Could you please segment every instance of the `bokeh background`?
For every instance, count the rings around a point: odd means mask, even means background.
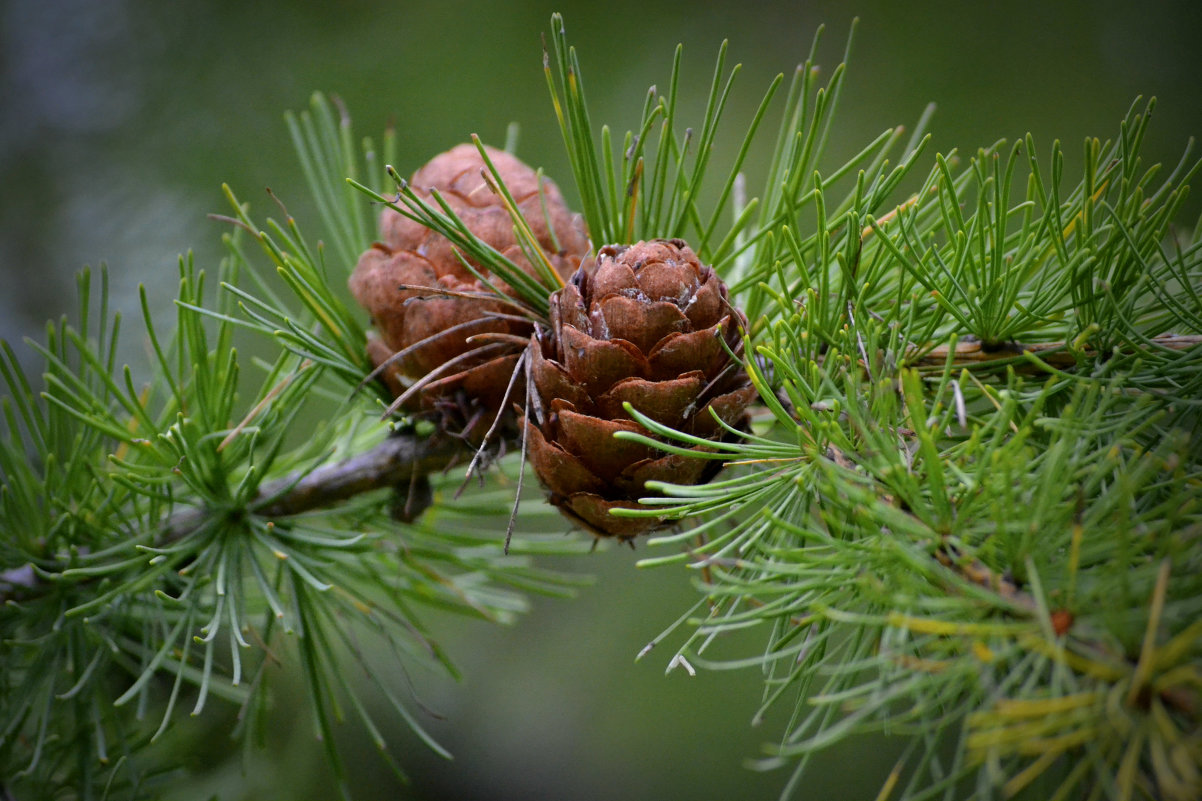
[[[934,101],[934,150],[967,150],[1033,132],[1045,158],[1053,139],[1064,141],[1071,178],[1085,135],[1109,138],[1137,94],[1160,100],[1145,153],[1148,160],[1175,163],[1190,136],[1202,133],[1202,3],[1105,0],[1087,3],[841,2],[483,2],[162,2],[158,0],[3,0],[0,11],[0,338],[41,337],[45,319],[73,311],[73,275],[83,264],[108,263],[115,307],[136,319],[138,283],[167,315],[180,254],[191,249],[200,264],[216,266],[223,227],[205,214],[225,211],[219,185],[226,181],[262,215],[275,212],[262,189],[270,186],[302,224],[317,225],[282,120],[283,111],[304,109],[314,89],[338,94],[350,109],[359,135],[377,135],[391,119],[400,131],[402,174],[474,132],[499,145],[511,120],[522,126],[518,154],[567,183],[566,161],[546,93],[539,42],[552,11],[562,11],[581,57],[595,121],[623,131],[635,122],[647,85],[667,82],[674,46],[684,42],[684,89],[698,93],[684,109],[698,117],[719,43],[730,39],[729,63],[744,63],[727,116],[728,147],[738,136],[773,75],[803,61],[817,26],[827,24],[822,64],[837,65],[853,15],[861,18],[830,153],[849,155],[892,124],[910,124]],[[696,598],[682,570],[638,571],[634,554],[613,548],[561,567],[592,573],[597,580],[573,601],[535,600],[532,612],[513,629],[432,617],[463,674],[461,683],[415,675],[423,699],[445,717],[425,722],[457,759],[444,763],[399,729],[393,732],[412,782],[401,787],[353,732],[348,734],[355,782],[366,798],[774,799],[787,777],[744,768],[781,729],[782,719],[749,727],[762,687],[755,671],[663,675],[670,647],[635,664],[634,655]],[[174,798],[325,798],[332,790],[310,725],[285,686],[268,751],[245,771],[227,752],[220,715],[180,727],[194,757],[172,792]],[[798,798],[873,798],[901,744],[882,738],[838,748],[812,767]]]

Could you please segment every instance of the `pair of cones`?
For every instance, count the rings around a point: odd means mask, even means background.
[[[474,275],[447,239],[390,208],[382,212],[381,240],[362,255],[350,280],[352,294],[370,313],[379,335],[369,341],[369,355],[405,411],[434,417],[442,427],[478,443],[495,420],[507,421],[507,431],[525,436],[531,464],[559,511],[594,534],[629,540],[664,523],[656,517],[614,517],[611,508],[636,508],[648,479],[690,484],[710,480],[722,461],[671,454],[612,435],[621,430],[653,435],[628,414],[627,404],[658,423],[709,440],[721,440],[729,433],[714,418],[738,427],[756,394],[741,364],[743,315],[729,304],[725,284],[681,239],[602,246],[593,258],[580,216],[570,213],[557,187],[508,153],[489,148],[486,152],[550,264],[566,284],[550,296],[548,319],[521,313],[520,305],[492,292],[478,276],[484,276],[505,295],[517,296],[510,286],[476,266]],[[519,245],[509,211],[483,178],[484,161],[474,145],[461,145],[438,156],[415,173],[409,185],[423,201],[439,195],[471,232],[533,277],[538,276]],[[514,374],[522,360],[528,379],[510,396]]]

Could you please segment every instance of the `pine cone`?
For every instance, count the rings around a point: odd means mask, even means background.
[[[377,242],[361,256],[349,282],[354,298],[370,312],[379,336],[368,340],[368,355],[377,367],[402,350],[406,353],[385,371],[383,378],[396,396],[435,370],[442,370],[403,405],[409,412],[439,412],[446,428],[474,428],[480,436],[501,407],[506,389],[522,348],[502,342],[472,343],[467,338],[482,334],[509,334],[524,338],[532,332],[532,323],[495,318],[496,313],[514,314],[514,309],[496,301],[485,286],[463,266],[449,240],[390,208],[383,211],[380,223],[382,242]],[[473,144],[462,144],[433,159],[414,173],[410,185],[417,196],[435,205],[430,190],[435,189],[472,232],[531,275],[537,275],[519,247],[508,212],[482,178],[483,160]],[[571,214],[554,182],[543,178],[540,198],[538,173],[507,152],[486,148],[488,155],[555,268],[566,278],[579,264],[589,247],[580,216]],[[450,295],[413,289],[399,289],[401,285],[423,287],[463,294]],[[488,277],[504,292],[510,288],[494,276]],[[552,228],[560,248],[553,246]],[[487,271],[473,263],[474,268],[488,276]]]
[[[628,246],[606,246],[574,275],[566,287],[552,295],[550,330],[536,332],[529,346],[529,363],[535,390],[523,422],[531,463],[561,513],[596,534],[628,540],[664,523],[657,518],[621,518],[607,513],[614,508],[636,508],[648,479],[688,484],[707,482],[720,469],[721,461],[675,455],[612,436],[620,430],[650,433],[626,414],[623,401],[661,424],[707,439],[721,439],[725,432],[710,413],[711,407],[724,422],[738,426],[756,393],[740,361],[730,359],[722,341],[738,356],[742,353],[741,330],[746,318],[728,303],[726,285],[680,240],[657,240]]]

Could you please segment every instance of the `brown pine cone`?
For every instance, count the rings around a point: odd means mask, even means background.
[[[380,223],[382,242],[377,242],[361,256],[349,282],[354,298],[368,310],[379,334],[368,342],[368,354],[377,367],[402,350],[406,352],[382,376],[396,397],[434,371],[439,371],[403,405],[409,412],[440,413],[445,429],[463,429],[473,440],[483,435],[499,408],[523,347],[502,341],[468,342],[467,338],[485,333],[529,337],[533,323],[494,317],[498,314],[515,314],[515,309],[495,300],[489,291],[459,260],[449,240],[390,208],[383,211]],[[409,185],[418,197],[436,207],[430,190],[435,189],[472,232],[531,275],[537,275],[516,241],[509,212],[481,177],[485,164],[474,144],[461,144],[430,161],[414,173]],[[579,265],[589,246],[581,218],[569,210],[554,182],[543,178],[540,199],[538,173],[507,152],[486,147],[486,151],[556,270],[566,278]],[[473,266],[505,292],[510,288],[473,262]],[[437,290],[399,289],[403,285]]]
[[[535,389],[523,422],[531,463],[561,513],[596,534],[627,540],[663,524],[661,519],[610,516],[612,508],[643,508],[637,502],[648,479],[687,484],[707,482],[721,466],[721,461],[668,454],[638,443],[614,438],[616,430],[650,433],[630,418],[621,405],[625,402],[657,422],[700,437],[720,440],[726,432],[712,419],[711,407],[724,422],[738,426],[756,393],[740,361],[731,359],[722,343],[741,356],[744,315],[729,305],[726,285],[680,240],[656,240],[628,246],[607,246],[576,273],[566,287],[552,295],[550,329],[536,332],[529,346],[529,364]]]

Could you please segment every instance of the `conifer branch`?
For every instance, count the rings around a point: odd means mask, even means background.
[[[1196,798],[1202,779],[1199,727],[1200,567],[1202,245],[1171,241],[1170,225],[1202,164],[1188,154],[1160,186],[1136,155],[1153,106],[1131,108],[1114,143],[1087,142],[1081,183],[1065,186],[1059,145],[1046,171],[1029,136],[1007,154],[995,145],[968,159],[940,153],[925,180],[916,171],[928,113],[900,154],[902,128],[888,129],[843,165],[827,169],[823,154],[845,67],[818,86],[815,49],[790,83],[762,198],[745,199],[742,166],[782,78],[771,84],[710,209],[703,189],[733,77],[720,51],[703,121],[682,131],[677,115],[679,48],[666,93],[649,92],[638,128],[617,144],[606,127],[595,137],[577,58],[557,16],[543,65],[594,247],[671,236],[692,241],[749,316],[745,339],[721,345],[745,367],[766,412],[746,426],[713,413],[721,441],[674,429],[623,403],[632,420],[596,440],[717,459],[730,467],[711,483],[665,479],[638,482],[649,495],[605,510],[616,519],[688,520],[647,543],[675,549],[642,565],[688,564],[702,574],[704,598],[666,631],[691,631],[667,669],[723,666],[706,651],[723,634],[760,627],[768,642],[724,667],[758,665],[766,675],[762,712],[796,690],[796,708],[764,766],[794,765],[793,791],[810,755],[861,731],[915,735],[881,794],[913,798],[977,789],[977,797],[1013,797],[1040,778],[1043,796]],[[290,640],[334,778],[346,780],[331,724],[349,710],[374,734],[373,711],[344,668],[352,661],[427,742],[374,663],[374,652],[447,662],[410,607],[419,603],[507,621],[524,603],[509,588],[558,593],[570,582],[499,550],[511,489],[431,509],[430,478],[473,453],[461,438],[406,429],[370,447],[345,391],[396,365],[406,348],[372,372],[362,310],[346,305],[333,263],[350,266],[369,244],[374,200],[452,242],[464,269],[495,293],[490,273],[517,287],[528,316],[543,317],[547,288],[466,226],[445,196],[398,180],[396,199],[377,193],[396,172],[354,152],[347,114],[316,97],[312,114],[288,120],[333,247],[309,246],[292,219],[259,228],[229,191],[237,225],[216,305],[204,294],[204,273],[182,260],[176,339],[160,338],[142,301],[157,379],[143,391],[115,368],[116,324],[89,325],[86,273],[80,326],[50,328],[45,390],[37,394],[5,347],[0,370],[11,395],[1,411],[0,597],[8,683],[0,697],[0,799],[58,782],[84,796],[111,779],[92,768],[112,742],[124,749],[117,766],[146,744],[123,735],[127,713],[174,680],[159,732],[168,726],[180,688],[233,700],[255,718],[268,709],[254,669]],[[280,351],[247,408],[233,331],[251,330]],[[489,154],[478,148],[519,231],[517,253],[542,258]],[[240,249],[248,231],[292,294],[286,303]],[[320,403],[326,424],[291,450],[301,406]],[[518,516],[517,551],[537,540],[539,505]],[[380,283],[386,301],[433,282],[421,275]],[[522,347],[522,332],[494,330],[472,340]],[[429,287],[443,299],[477,297],[463,289]],[[548,207],[541,172],[529,208]],[[585,541],[528,550],[580,553]],[[428,389],[437,366],[411,386]]]
[[[318,509],[325,509],[364,493],[387,488],[407,492],[416,487],[430,474],[447,469],[474,451],[462,439],[442,434],[424,436],[409,432],[399,432],[366,451],[334,463],[297,471],[262,484],[256,499],[246,506],[247,513],[274,520],[296,516]],[[187,507],[172,513],[154,542],[155,547],[164,547],[183,539],[204,525],[215,512],[207,507]],[[27,565],[0,572],[0,604],[23,597],[45,581]],[[403,510],[407,518],[414,519],[432,502],[428,495],[416,491]]]

